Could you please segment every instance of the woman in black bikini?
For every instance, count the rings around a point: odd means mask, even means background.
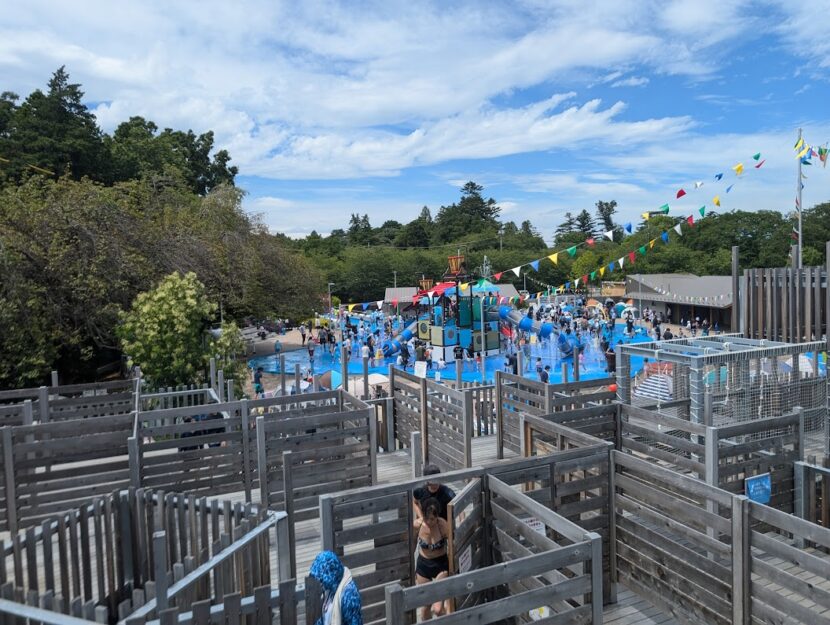
[[[447,577],[449,566],[447,554],[447,546],[448,526],[447,521],[439,516],[440,504],[435,498],[430,497],[422,503],[423,521],[418,532],[418,554],[416,564],[416,584],[422,584]],[[432,617],[440,616],[448,611],[447,602],[438,601],[431,606]],[[419,607],[421,621],[426,620],[430,606]]]

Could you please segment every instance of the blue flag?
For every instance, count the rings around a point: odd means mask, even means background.
[[[664,231],[661,236],[662,240],[666,243],[668,243],[669,239],[669,235],[668,231]]]
[[[539,268],[539,260],[536,260],[529,263],[532,268],[536,271],[538,272]]]
[[[614,268],[614,261],[611,261],[608,266],[609,271],[613,272]]]
[[[625,229],[628,233],[632,233],[632,224],[629,222],[625,224]]]
[[[715,175],[715,180],[719,181],[720,180],[722,179],[723,175],[723,173],[720,173]]]

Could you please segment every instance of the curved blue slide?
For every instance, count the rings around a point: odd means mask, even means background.
[[[384,342],[382,349],[385,357],[389,357],[394,355],[401,350],[402,342],[409,342],[417,329],[417,319],[404,329],[401,332],[396,338]]]
[[[519,330],[536,334],[543,339],[548,338],[554,331],[554,324],[547,322],[542,323],[533,319],[529,316],[524,315],[520,312],[507,305],[501,305],[498,309],[498,314],[499,318],[518,328]]]

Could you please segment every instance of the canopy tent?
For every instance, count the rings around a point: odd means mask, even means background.
[[[434,285],[431,289],[425,291],[423,290],[417,292],[413,297],[413,303],[429,304],[434,303],[429,300],[439,296],[445,295],[447,290],[455,288],[455,283],[451,282],[445,282]]]

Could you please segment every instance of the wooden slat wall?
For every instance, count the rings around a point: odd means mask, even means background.
[[[427,414],[426,461],[435,464],[444,472],[471,466],[471,448],[472,422],[466,423],[467,416],[465,412],[465,396],[463,392],[452,389],[442,384],[427,379],[425,383],[427,395]]]
[[[268,414],[257,419],[257,447],[261,502],[274,510],[283,510],[285,506],[285,482],[283,467],[283,453],[292,452],[303,465],[294,468],[293,496],[295,509],[295,521],[316,517],[318,513],[317,498],[322,494],[372,485],[375,470],[372,449],[374,418],[374,408],[367,407],[363,410],[303,416],[299,413]]]
[[[543,383],[527,379],[507,373],[497,373],[497,392],[498,396],[500,421],[498,425],[498,431],[502,448],[520,454],[519,414],[542,415],[548,411],[546,402],[547,392],[546,387]]]
[[[400,447],[409,448],[412,432],[421,431],[422,400],[421,393],[422,379],[402,371],[390,367],[390,392],[394,400],[394,412],[395,436]]]
[[[806,267],[799,269],[786,267],[770,269],[745,269],[741,280],[746,306],[742,306],[742,321],[745,335],[750,338],[789,342],[820,340],[827,327],[826,292],[826,272],[823,267]]]
[[[447,552],[450,565],[449,574],[453,575],[480,568],[489,560],[486,551],[489,547],[487,539],[484,509],[482,478],[475,478],[468,483],[447,506],[447,513],[450,527]],[[460,611],[478,604],[483,600],[483,593],[476,590],[453,598],[452,607],[454,611]]]
[[[719,623],[725,625],[732,623],[732,603],[728,598],[732,590],[732,556],[731,495],[700,482],[618,452],[613,452],[616,552],[616,568],[620,581],[682,622]]]

